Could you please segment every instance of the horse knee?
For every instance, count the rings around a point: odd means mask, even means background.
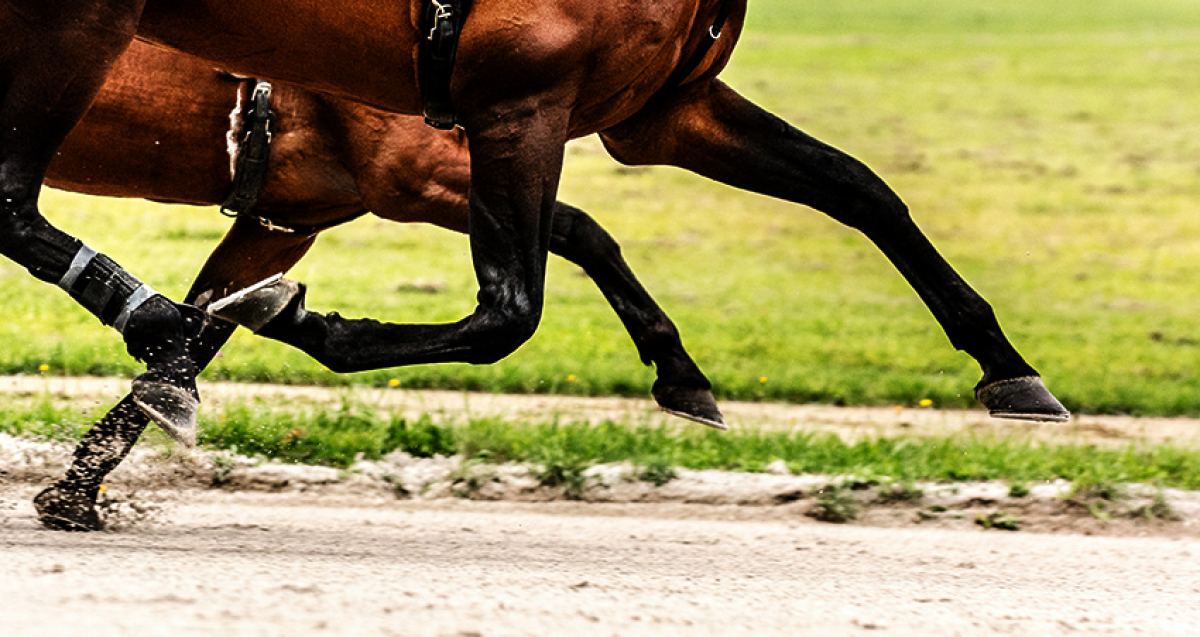
[[[471,323],[472,338],[471,343],[472,352],[468,359],[470,363],[483,365],[495,363],[508,356],[531,338],[536,331],[540,322],[540,310],[526,310],[514,312],[493,312],[480,315]]]
[[[0,195],[4,203],[0,205],[0,252],[26,266],[30,266],[30,259],[38,260],[38,250],[45,250],[57,245],[61,238],[40,214],[30,199],[18,199]],[[38,274],[35,267],[34,274]]]
[[[34,225],[27,216],[18,211],[10,209],[6,206],[4,210],[4,214],[0,215],[0,252],[10,256],[15,256],[14,252],[29,244],[35,235]]]

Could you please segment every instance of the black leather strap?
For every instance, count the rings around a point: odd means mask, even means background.
[[[418,78],[421,90],[422,105],[426,123],[435,128],[445,130],[453,129],[458,123],[450,94],[450,87],[460,35],[471,4],[471,0],[424,0],[425,4],[422,14],[421,26],[422,30],[418,55]]]
[[[247,214],[255,207],[261,193],[269,165],[274,114],[270,107],[271,84],[258,80],[246,79],[254,87],[250,99],[245,102],[242,114],[242,128],[230,191],[226,199],[221,206],[221,213],[233,217]]]
[[[357,212],[347,217],[321,224],[299,224],[281,223],[260,215],[252,214],[258,202],[269,167],[275,115],[270,106],[272,91],[269,83],[251,78],[243,79],[254,90],[243,108],[241,131],[234,131],[240,138],[230,192],[220,209],[223,214],[230,217],[244,217],[255,221],[269,230],[311,237],[326,229],[345,223],[364,215],[365,211]]]

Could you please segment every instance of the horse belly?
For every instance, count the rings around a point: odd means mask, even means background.
[[[87,115],[81,120],[58,151],[48,171],[46,184],[55,188],[94,195],[138,198],[196,204],[219,204],[228,188],[230,164],[226,136],[237,99],[238,82],[221,76],[209,64],[135,43],[116,65]]]
[[[408,0],[364,0],[337,2],[304,0],[148,0],[137,37],[210,61],[217,67],[250,76],[282,81],[341,96],[392,112],[420,114],[420,102],[416,84],[416,59],[417,31],[414,5]]]

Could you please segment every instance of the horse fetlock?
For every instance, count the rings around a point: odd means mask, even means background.
[[[141,305],[130,317],[125,332],[126,343],[129,353],[147,364],[147,371],[134,379],[132,386],[132,399],[145,415],[155,422],[171,437],[185,446],[193,446],[196,440],[195,425],[199,399],[195,380],[200,370],[188,353],[187,343],[197,337],[204,324],[203,313],[193,307],[174,303],[158,294]]]
[[[161,295],[155,294],[143,302],[132,312],[124,323],[123,333],[128,353],[152,367],[166,365],[186,356],[188,342],[198,336],[204,325],[204,314],[198,308],[173,302]]]
[[[210,315],[232,322],[258,333],[272,321],[287,318],[293,322],[303,316],[304,311],[304,300],[306,289],[302,283],[276,275],[214,302],[208,306],[207,310]]]

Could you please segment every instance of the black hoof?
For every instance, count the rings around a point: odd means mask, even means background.
[[[976,389],[977,400],[989,409],[990,415],[998,418],[1019,419],[1039,421],[1062,422],[1069,420],[1070,414],[1049,391],[1038,376],[1026,376],[991,383]]]
[[[132,397],[136,405],[168,435],[184,446],[193,447],[196,443],[196,418],[199,402],[193,393],[174,384],[157,379],[157,374],[151,370],[135,378],[132,384]]]
[[[211,315],[231,322],[257,332],[284,310],[295,297],[303,292],[303,286],[299,282],[288,279],[283,279],[281,275],[276,275],[214,302],[208,306],[207,310]]]
[[[656,385],[652,391],[652,395],[662,410],[670,414],[711,427],[722,430],[728,430],[728,426],[717,406],[711,390],[705,389],[674,387],[660,387]]]
[[[103,530],[105,525],[96,509],[94,492],[67,490],[56,487],[50,487],[38,494],[33,500],[40,521],[46,528],[54,530],[82,532]]]

